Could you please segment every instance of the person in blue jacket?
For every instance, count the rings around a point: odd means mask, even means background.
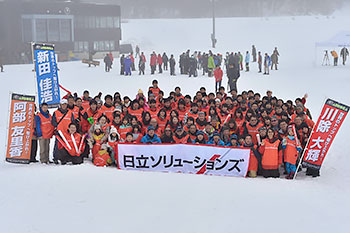
[[[132,62],[130,56],[127,56],[124,61],[125,70],[125,74],[126,76],[130,75],[131,77],[131,68]]]
[[[148,144],[161,143],[161,139],[155,134],[155,130],[153,126],[151,124],[147,129],[147,133],[143,138],[142,136],[141,143]]]
[[[217,132],[216,131],[213,135],[212,140],[211,139],[208,143],[208,145],[225,146],[224,142],[220,139],[220,134]]]
[[[236,134],[232,134],[230,138],[230,141],[229,146],[232,147],[240,147],[239,143],[238,142],[238,138]]]

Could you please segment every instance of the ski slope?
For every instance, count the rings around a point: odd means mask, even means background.
[[[121,171],[114,168],[96,168],[89,161],[80,166],[51,166],[37,164],[21,165],[5,163],[5,160],[9,91],[35,95],[35,80],[31,65],[5,66],[5,73],[0,73],[0,101],[3,111],[0,117],[0,166],[0,232],[12,233],[16,232],[82,232],[86,233],[105,232],[162,232],[179,233],[248,232],[252,231],[267,232],[347,232],[350,225],[348,221],[350,204],[350,175],[347,171],[350,162],[347,138],[350,132],[350,119],[346,119],[327,155],[319,178],[314,179],[301,175],[294,181],[282,179],[248,179],[194,175]],[[253,43],[259,51],[271,53],[276,45],[281,53],[279,71],[271,71],[270,76],[257,74],[257,64],[251,63],[251,73],[242,72],[238,84],[239,91],[251,89],[262,94],[271,89],[274,95],[285,100],[310,94],[306,105],[316,120],[324,101],[328,97],[350,105],[350,66],[326,67],[319,66],[323,56],[323,50],[316,51],[316,60],[314,42],[326,40],[349,25],[350,17],[345,16],[323,17],[303,17],[255,18],[230,18],[217,20],[217,48],[212,51],[224,54],[228,51],[250,51]],[[80,94],[87,88],[93,96],[101,91],[105,94],[118,91],[123,95],[134,97],[139,89],[146,90],[153,79],[158,79],[160,88],[167,94],[177,86],[181,86],[183,94],[193,94],[203,85],[209,93],[214,90],[214,79],[203,76],[192,78],[182,76],[170,77],[167,72],[151,76],[147,66],[147,75],[126,77],[120,76],[117,57],[111,73],[105,73],[103,67],[90,68],[79,62],[59,63],[61,86]],[[210,49],[211,19],[194,19],[164,20],[132,20],[122,25],[124,43],[138,44],[147,55],[151,52],[174,54],[177,59],[181,52],[187,49],[205,51]],[[228,80],[224,79],[225,88]]]

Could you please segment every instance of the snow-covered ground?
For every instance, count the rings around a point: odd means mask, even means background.
[[[3,144],[0,149],[0,232],[136,232],[172,232],[177,233],[254,231],[265,232],[347,232],[350,225],[348,221],[350,204],[350,175],[347,171],[350,162],[347,141],[350,130],[350,120],[346,119],[327,156],[319,178],[313,179],[301,175],[294,181],[279,179],[251,179],[124,171],[111,168],[96,168],[88,162],[80,166],[46,166],[38,164],[24,165],[4,163],[7,126],[9,91],[27,94],[35,94],[35,83],[32,65],[5,66],[5,73],[0,73],[0,102],[4,113],[0,117],[0,140]],[[325,98],[329,97],[350,105],[350,66],[326,67],[319,66],[324,52],[320,48],[315,59],[315,42],[327,40],[350,24],[350,17],[331,17],[235,18],[217,20],[217,48],[213,52],[239,51],[244,52],[251,49],[253,43],[259,51],[271,53],[276,45],[281,53],[279,71],[272,71],[270,76],[258,75],[256,64],[251,64],[251,73],[243,72],[239,81],[239,91],[252,89],[263,94],[269,89],[277,96],[286,100],[309,94],[307,105],[316,119]],[[163,74],[139,76],[135,74],[130,77],[119,76],[119,67],[116,63],[111,73],[105,73],[103,67],[89,68],[79,62],[60,63],[60,83],[65,87],[80,94],[87,88],[93,96],[99,91],[112,94],[117,91],[133,97],[139,88],[146,90],[153,79],[158,79],[160,87],[167,93],[180,85],[184,94],[194,94],[201,86],[205,86],[209,92],[214,90],[214,80],[207,77],[190,78],[183,76],[170,77],[167,73]],[[211,19],[183,19],[179,20],[131,20],[123,25],[123,42],[137,44],[147,55],[151,52],[174,54],[176,58],[186,49],[205,51],[210,49]]]

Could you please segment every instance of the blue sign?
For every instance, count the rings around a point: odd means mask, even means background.
[[[39,104],[46,103],[50,106],[57,106],[60,102],[60,93],[58,77],[56,60],[55,53],[53,45],[35,44],[33,45],[34,51],[34,56],[36,76],[37,78],[38,96]]]

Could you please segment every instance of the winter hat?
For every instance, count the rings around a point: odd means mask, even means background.
[[[118,134],[118,132],[116,128],[112,126],[110,131],[110,135],[111,134],[115,133]]]
[[[205,115],[205,113],[201,111],[201,112],[198,113],[198,115]]]
[[[200,130],[199,131],[198,130],[196,134],[197,136],[200,135],[204,135],[204,132]]]
[[[67,99],[61,99],[60,102],[61,106],[63,104],[68,104],[68,103]]]
[[[138,94],[143,94],[143,92],[140,88],[138,91]]]
[[[220,138],[220,135],[216,130],[213,134],[213,138],[215,136],[219,136]]]
[[[119,104],[117,107],[116,105],[114,112],[118,112],[116,111],[122,112],[122,108]]]
[[[183,127],[181,126],[177,126],[176,131],[183,130]]]
[[[98,100],[97,103],[103,105],[103,101],[102,100]]]
[[[265,126],[261,127],[260,126],[259,131],[266,131],[267,130]]]
[[[237,140],[238,138],[236,134],[232,134],[230,138],[232,141],[233,139]]]
[[[216,100],[215,98],[215,101],[221,103],[221,100],[217,98]]]
[[[97,129],[101,130],[101,126],[99,124],[95,124],[94,129],[95,132]]]
[[[149,127],[148,125],[147,131],[150,132],[148,131],[153,130],[154,132],[155,128],[151,125]]]

